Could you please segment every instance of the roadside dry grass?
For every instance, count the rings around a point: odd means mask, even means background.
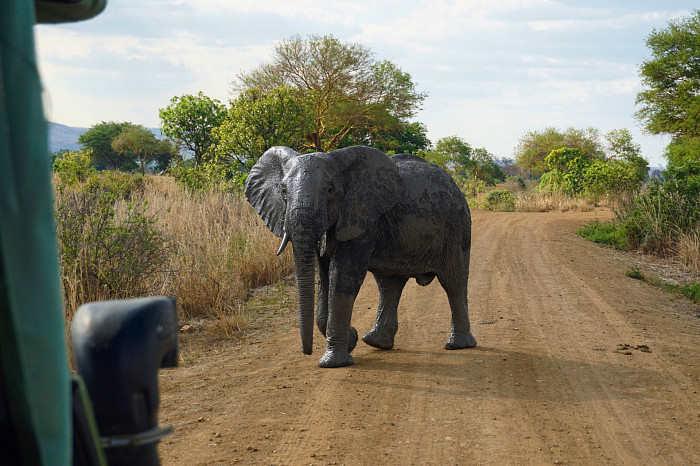
[[[137,201],[143,205],[147,216],[155,220],[154,227],[162,236],[160,243],[167,256],[161,265],[139,278],[139,288],[115,290],[94,279],[97,285],[87,290],[84,269],[96,263],[81,261],[85,254],[77,254],[78,258],[68,267],[65,262],[62,269],[67,324],[79,305],[88,301],[132,297],[147,289],[149,294],[160,294],[176,297],[181,321],[185,324],[199,320],[208,322],[204,329],[214,336],[231,337],[249,326],[250,299],[254,290],[279,283],[293,273],[293,258],[289,251],[278,258],[275,253],[280,240],[272,235],[241,194],[210,192],[203,194],[189,194],[168,177],[147,177],[144,189],[114,203],[114,229],[106,229],[105,237],[122,228],[129,205]],[[79,218],[74,216],[63,222],[59,234],[75,240],[71,243],[77,251],[95,249],[85,240],[93,237],[82,234],[96,223],[90,220],[97,214],[92,211]],[[126,259],[123,266],[115,266],[114,271],[126,270],[139,253],[129,254],[128,248],[138,251],[132,242],[147,237],[124,234],[112,246],[112,250],[123,251]],[[65,205],[67,194],[57,192],[57,206]],[[64,212],[72,212],[71,205],[66,205]],[[77,191],[88,188],[77,186],[72,188]]]
[[[162,294],[175,296],[184,319],[215,318],[214,331],[223,335],[230,335],[248,326],[245,305],[253,290],[279,282],[293,272],[293,261],[290,253],[276,257],[279,240],[272,235],[259,217],[241,195],[222,192],[210,192],[203,194],[191,194],[181,189],[171,178],[153,177],[144,195],[152,212],[156,213],[159,219],[158,224],[170,239],[174,251],[170,259],[168,276],[163,286]]]

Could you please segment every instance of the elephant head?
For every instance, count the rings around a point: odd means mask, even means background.
[[[367,147],[351,147],[325,153],[300,154],[286,147],[273,147],[264,153],[252,169],[247,179],[245,191],[247,198],[272,232],[283,239],[278,255],[290,240],[293,245],[299,303],[299,314],[302,349],[305,354],[311,354],[313,339],[315,274],[316,248],[324,234],[332,229],[337,241],[348,241],[361,235],[383,214],[393,207],[400,198],[401,179],[392,160],[381,151]]]

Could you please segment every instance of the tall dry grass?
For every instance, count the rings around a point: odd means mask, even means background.
[[[680,234],[674,251],[675,255],[681,263],[688,267],[689,270],[697,276],[700,276],[700,231],[695,230],[687,233],[682,233]]]
[[[273,236],[242,195],[219,192],[192,194],[185,191],[169,177],[152,177],[144,194],[151,211],[157,214],[160,227],[170,239],[173,250],[168,267],[170,271],[161,292],[176,297],[184,318],[216,317],[236,327],[245,327],[242,304],[253,289],[278,282],[293,272],[293,259],[290,253],[277,257],[275,253],[279,245],[279,239]]]
[[[214,318],[216,334],[226,336],[246,326],[245,303],[253,289],[276,283],[293,273],[293,258],[289,251],[278,258],[275,253],[280,243],[241,195],[221,192],[190,194],[168,177],[147,177],[144,188],[116,200],[113,206],[113,229],[106,229],[105,235],[94,235],[95,226],[103,224],[109,213],[84,194],[92,191],[84,184],[56,191],[59,231],[62,247],[62,274],[66,319],[69,325],[76,308],[88,301],[125,298],[148,294],[161,294],[176,297],[182,319]],[[146,232],[127,230],[129,214],[134,205],[143,206],[143,221],[153,219],[153,229]],[[138,280],[128,280],[135,264],[156,249],[163,252],[164,257],[158,256],[158,263],[140,275]],[[96,244],[120,231],[127,231],[117,238],[111,250],[125,257],[107,261],[104,247],[96,249]],[[159,241],[147,244],[147,239]]]
[[[515,210],[519,212],[542,212],[557,211],[561,212],[574,211],[587,212],[595,209],[587,200],[579,198],[574,198],[560,194],[531,191],[521,191],[516,198]]]

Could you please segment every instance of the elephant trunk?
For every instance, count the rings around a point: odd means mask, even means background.
[[[290,232],[291,240],[294,246],[293,252],[296,272],[299,312],[299,320],[303,354],[312,354],[314,323],[315,289],[315,278],[316,248],[321,234],[312,217],[307,217],[305,221],[297,221],[291,222],[292,228]],[[310,228],[311,224],[315,226]]]

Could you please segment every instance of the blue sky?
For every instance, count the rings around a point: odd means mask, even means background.
[[[35,30],[48,119],[59,123],[86,127],[102,121],[129,121],[151,127],[159,126],[158,109],[167,105],[173,96],[201,91],[226,103],[231,96],[230,84],[241,71],[252,69],[269,58],[274,43],[296,34],[332,34],[344,42],[358,42],[370,48],[378,59],[388,59],[413,76],[419,90],[430,94],[415,119],[426,124],[431,141],[450,135],[458,135],[475,147],[484,147],[498,157],[511,157],[519,139],[528,131],[552,126],[561,129],[595,127],[603,132],[628,127],[651,165],[663,165],[662,152],[669,138],[644,134],[634,117],[636,93],[641,90],[637,67],[650,56],[644,42],[652,30],[666,27],[668,20],[691,14],[698,3],[678,0],[653,1],[489,0],[441,1],[376,0],[372,1],[266,0],[111,0],[102,15],[82,23],[37,26]]]

